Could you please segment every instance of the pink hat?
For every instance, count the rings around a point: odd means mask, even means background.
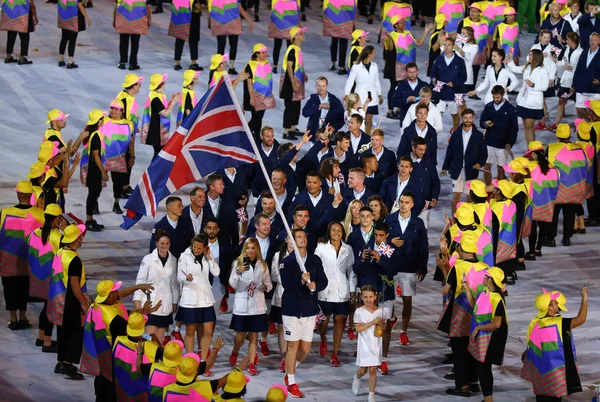
[[[565,5],[567,4],[567,0],[556,0],[557,4]]]

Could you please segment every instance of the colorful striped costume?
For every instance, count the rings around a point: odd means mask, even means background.
[[[498,25],[504,21],[504,14],[505,10],[509,5],[508,1],[504,0],[497,0],[495,1],[482,1],[477,3],[483,11],[481,17],[487,23],[489,28],[488,33],[491,37],[494,33]]]
[[[57,24],[58,28],[63,29],[70,31],[77,32],[79,31],[78,16],[79,12],[78,5],[78,0],[58,0],[58,19]]]
[[[99,136],[101,144],[100,157],[103,165],[106,166],[107,165],[106,152],[106,147],[105,138],[102,128],[90,134],[87,142],[84,145],[80,162],[80,179],[83,186],[85,187],[87,183],[87,176],[90,163],[95,163],[91,157],[89,148],[92,140],[94,136]],[[107,183],[104,181],[102,181],[102,187],[106,187]]]
[[[509,25],[503,22],[497,26],[495,34],[496,42],[497,46],[505,51],[506,55],[512,54],[512,58],[516,58],[520,56],[519,31],[519,27],[517,21]]]
[[[463,27],[472,27],[474,31],[474,37],[475,41],[478,46],[478,52],[477,56],[473,59],[473,65],[482,65],[486,63],[486,55],[485,50],[491,37],[488,32],[489,32],[489,28],[487,22],[481,17],[479,22],[474,22],[468,17],[463,19]]]
[[[532,202],[532,218],[534,221],[551,222],[553,219],[553,215],[554,207],[558,191],[558,171],[552,166],[545,176],[538,164],[531,172]]]
[[[497,307],[500,303],[504,304],[504,301],[499,293],[491,292],[486,288],[477,298],[473,310],[473,317],[471,323],[471,334],[477,326],[491,323],[494,319]],[[492,336],[492,331],[479,330],[474,340],[470,339],[468,350],[475,359],[480,362],[485,362],[488,349]]]
[[[153,99],[159,98],[166,110],[169,104],[166,94],[155,91],[151,91],[146,100],[142,117],[141,136],[141,144],[147,144],[147,138],[151,120],[151,104]],[[170,116],[164,116],[160,115],[160,145],[163,146],[167,143],[170,133]]]
[[[488,201],[481,203],[473,203],[473,208],[475,213],[478,218],[481,225],[483,225],[486,230],[491,231],[492,223],[492,214],[491,207]]]
[[[557,204],[584,204],[586,193],[587,161],[585,153],[577,144],[571,143],[562,143],[553,143],[548,145],[548,160],[559,170],[559,186],[556,201]]]
[[[100,129],[104,139],[105,145],[105,164],[107,171],[122,173],[127,173],[127,168],[126,157],[133,134],[133,122],[124,119],[118,120],[108,119]]]
[[[28,262],[30,270],[29,274],[30,280],[29,296],[37,298],[47,300],[49,292],[50,282],[52,275],[52,266],[54,257],[60,246],[60,242],[62,238],[61,232],[57,229],[51,229],[46,245],[42,244],[42,232],[41,228],[33,232],[29,238]]]
[[[30,207],[23,209],[15,207],[10,207],[2,210],[0,216],[0,276],[5,277],[29,276],[28,257],[28,239],[35,230],[41,227],[44,221],[44,212],[40,208],[34,207]]]
[[[148,402],[161,402],[163,399],[163,392],[165,387],[176,382],[176,377],[177,367],[168,367],[162,362],[152,363],[149,379],[148,396]]]
[[[177,127],[180,126],[183,121],[184,111],[185,113],[186,101],[187,97],[189,96],[191,100],[192,106],[195,107],[198,101],[197,99],[195,90],[191,90],[184,87],[181,92],[180,103],[177,115],[177,119],[176,123]]]
[[[461,0],[436,0],[436,14],[443,13],[446,17],[446,21],[448,21],[446,28],[446,33],[451,34],[456,33],[459,24],[461,20],[463,20],[465,13],[465,3]]]
[[[405,20],[405,29],[411,31],[412,7],[410,4],[404,2],[388,1],[384,3],[381,13],[382,17],[382,21],[380,34],[380,38],[383,39],[390,33],[394,31],[394,28],[391,23],[392,18],[396,15]]]
[[[171,8],[172,9],[171,18],[168,30],[168,35],[189,42],[193,5],[194,0],[173,0]]]
[[[117,3],[115,11],[115,29],[118,34],[136,34],[145,35],[148,30],[148,18],[146,1],[134,0],[117,0]]]
[[[63,321],[64,308],[69,276],[68,270],[71,262],[74,258],[79,256],[77,252],[63,248],[59,249],[54,258],[52,267],[53,271],[49,292],[47,311],[48,320],[54,324],[61,326]],[[82,262],[82,274],[80,280],[81,292],[86,293],[87,291],[85,270]],[[82,313],[81,319],[83,324],[86,316]]]
[[[0,8],[1,9],[0,18],[0,30],[7,31],[11,31],[25,33],[29,32],[29,17],[31,10],[30,0],[4,0]]]
[[[197,380],[190,385],[184,386],[174,383],[173,383],[165,387],[162,402],[190,401],[191,402],[208,402],[213,400],[213,396],[212,389],[209,381],[199,381]]]
[[[280,77],[280,94],[286,74],[288,56],[291,51],[294,50],[296,59],[294,67],[294,79],[297,86],[299,87],[297,91],[294,91],[292,100],[296,101],[304,99],[305,95],[305,77],[306,77],[304,69],[303,58],[301,48],[293,44],[287,48],[286,53],[284,57],[283,64],[283,72]]]
[[[262,63],[258,61],[250,61],[248,64],[252,72],[252,88],[254,99],[254,109],[258,111],[273,108],[275,107],[275,99],[273,93],[273,82],[272,67],[269,61]]]
[[[403,32],[392,31],[387,40],[391,40],[393,42],[396,54],[395,71],[397,81],[405,80],[406,76],[406,64],[416,61],[416,45],[415,40],[411,32],[405,29]]]
[[[272,0],[271,5],[271,11],[270,22],[268,26],[268,38],[277,39],[291,39],[290,32],[292,28],[300,25],[300,0]]]
[[[240,35],[242,31],[241,15],[239,9],[239,4],[237,0],[208,0],[208,6],[211,32],[213,36],[236,35]]]
[[[516,254],[517,237],[516,214],[517,208],[514,202],[510,200],[500,201],[493,199],[491,203],[491,207],[494,214],[497,218],[499,223],[498,234],[494,233],[497,237],[497,239],[493,239],[497,242],[495,263],[497,264],[515,258]]]
[[[587,165],[586,188],[586,199],[594,196],[593,179],[593,166],[595,155],[595,146],[589,141],[577,141],[576,145],[579,145],[586,155]]]
[[[125,118],[133,123],[134,129],[132,136],[139,131],[138,122],[139,124],[138,108],[138,104],[134,96],[129,95],[126,91],[122,90],[117,96],[117,99],[122,100],[126,107],[126,111],[125,109],[126,114]]]
[[[352,31],[354,30],[357,5],[356,0],[323,0],[323,22],[322,35],[337,38],[352,39]]]
[[[120,336],[116,338],[112,351],[114,380],[118,402],[146,402],[148,399],[148,377],[143,376],[137,369],[136,365],[137,355],[137,342],[130,341],[127,336]],[[144,355],[142,361],[143,364],[154,363],[158,345],[150,341],[144,341]]]

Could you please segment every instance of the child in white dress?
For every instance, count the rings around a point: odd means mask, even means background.
[[[361,288],[361,298],[364,305],[356,310],[354,314],[354,321],[358,335],[357,357],[356,364],[359,368],[354,377],[352,385],[352,392],[357,396],[360,389],[360,379],[369,371],[369,391],[368,402],[375,402],[375,390],[377,379],[377,368],[381,365],[382,357],[382,337],[375,337],[375,326],[384,324],[383,310],[377,307],[375,303],[377,296],[376,289],[371,285],[366,285]]]

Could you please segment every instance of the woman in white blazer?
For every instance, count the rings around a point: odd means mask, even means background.
[[[555,123],[549,128],[554,131],[561,122],[564,116],[566,104],[569,99],[575,102],[576,98],[575,92],[571,90],[576,67],[583,50],[579,45],[580,43],[580,39],[578,34],[574,32],[570,32],[566,34],[567,46],[563,58],[556,63],[557,67],[557,75],[560,79],[560,86],[557,94],[558,98],[558,105]]]
[[[165,331],[168,331],[168,327],[173,321],[172,313],[177,310],[177,303],[179,299],[180,287],[176,279],[177,260],[169,251],[171,243],[170,235],[166,231],[159,229],[156,233],[156,249],[151,253],[145,256],[142,261],[136,279],[136,285],[143,284],[149,284],[154,287],[154,291],[146,295],[144,292],[137,290],[134,295],[134,310],[140,311],[147,298],[151,301],[153,307],[156,308],[158,303],[161,303],[159,308],[155,312],[148,315],[148,319],[146,323],[146,334],[155,334],[159,341],[163,341]]]
[[[249,335],[249,345],[248,350],[250,361],[248,368],[248,373],[253,376],[258,374],[255,364],[257,356],[257,348],[258,334],[267,330],[267,306],[264,294],[272,289],[272,283],[267,265],[262,257],[259,242],[255,238],[251,237],[245,240],[241,254],[233,263],[229,283],[235,290],[233,313],[230,328],[236,331],[233,349],[229,361],[233,367],[236,363],[239,350],[244,344],[247,332]]]
[[[213,295],[209,277],[209,273],[218,278],[220,273],[220,269],[217,263],[213,259],[208,246],[208,237],[202,233],[192,239],[190,247],[181,254],[178,264],[177,279],[181,285],[181,296],[175,320],[186,324],[186,331],[184,339],[185,346],[187,353],[193,353],[195,349],[195,336],[198,324],[202,326],[202,335],[199,346],[202,361],[208,358],[216,320],[214,305],[215,301]]]
[[[515,74],[505,67],[504,62],[506,56],[505,52],[501,47],[493,51],[491,56],[492,64],[487,67],[484,80],[475,90],[466,94],[470,97],[481,94],[484,99],[484,104],[494,101],[491,90],[494,86],[499,85],[505,89],[505,99],[508,99],[508,92],[515,90],[518,87],[519,81]]]
[[[354,255],[351,247],[342,240],[346,237],[341,222],[333,221],[328,226],[325,242],[318,244],[315,253],[322,261],[324,272],[328,280],[328,286],[318,294],[319,304],[325,318],[319,328],[321,339],[319,353],[325,357],[327,353],[327,341],[326,334],[330,316],[334,314],[334,325],[333,348],[330,363],[333,368],[341,366],[338,357],[339,346],[340,346],[346,319],[349,313],[351,299],[355,298],[356,277],[353,271]]]
[[[378,106],[383,103],[378,66],[374,61],[376,55],[375,48],[370,45],[364,47],[351,69],[344,90],[346,97],[350,94],[354,85],[356,85],[353,92],[358,94],[360,98],[366,101],[370,100],[366,115],[365,125],[367,134],[371,133],[373,122],[373,115],[379,115]]]
[[[523,66],[516,66],[512,60],[512,56],[508,56],[509,62],[507,66],[513,73],[523,73],[523,84],[517,98],[517,115],[522,118],[524,129],[525,137],[527,145],[535,139],[535,130],[534,125],[536,120],[541,120],[544,116],[544,91],[548,89],[549,77],[548,72],[544,67],[544,58],[541,50],[534,49],[529,52],[527,64]]]
[[[287,342],[284,338],[284,332],[283,327],[281,306],[284,289],[281,283],[281,279],[279,267],[280,262],[293,251],[293,245],[287,241],[287,236],[278,252],[274,255],[271,266],[271,282],[276,285],[272,298],[268,321],[277,324],[278,342],[281,357],[280,370],[281,372],[285,373],[285,361],[287,350]]]
[[[464,60],[466,68],[467,77],[464,84],[465,92],[470,91],[474,89],[474,80],[473,61],[478,52],[478,46],[474,37],[474,31],[472,27],[463,27],[461,31],[461,36],[462,40],[457,39],[454,45],[454,51],[458,56]],[[464,109],[466,106],[463,101]]]
[[[547,70],[549,79],[548,87],[544,92],[544,100],[543,105],[544,113],[543,117],[535,128],[535,130],[547,130],[546,122],[549,116],[549,112],[547,108],[546,98],[556,97],[555,85],[557,66],[555,60],[559,54],[554,49],[554,47],[551,43],[552,33],[546,29],[542,29],[539,34],[539,43],[532,45],[531,50],[538,50],[542,51],[543,57],[543,67]]]

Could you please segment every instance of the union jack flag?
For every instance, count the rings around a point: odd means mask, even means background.
[[[456,94],[455,97],[455,101],[458,106],[460,106],[464,104],[463,94]]]
[[[447,84],[446,83],[441,81],[437,81],[434,86],[433,91],[438,92],[438,93],[441,92],[443,86]]]
[[[395,249],[385,243],[381,243],[378,248],[378,252],[382,255],[387,256],[385,257],[391,258]]]
[[[157,208],[160,201],[187,184],[192,183],[217,170],[256,162],[255,146],[244,116],[231,85],[228,80],[222,79],[208,90],[189,115],[177,129],[167,143],[142,176],[137,186],[125,206],[126,210],[121,228],[128,229],[140,220],[143,215],[155,217]]]
[[[255,293],[257,287],[256,283],[252,281],[249,285],[248,288],[247,292],[249,297],[254,297],[254,293]]]
[[[236,210],[238,220],[241,222],[245,222],[249,219],[248,218],[247,214],[244,208],[240,208]]]
[[[559,47],[551,46],[551,52],[555,54],[556,57],[559,57],[562,52],[562,49]]]

